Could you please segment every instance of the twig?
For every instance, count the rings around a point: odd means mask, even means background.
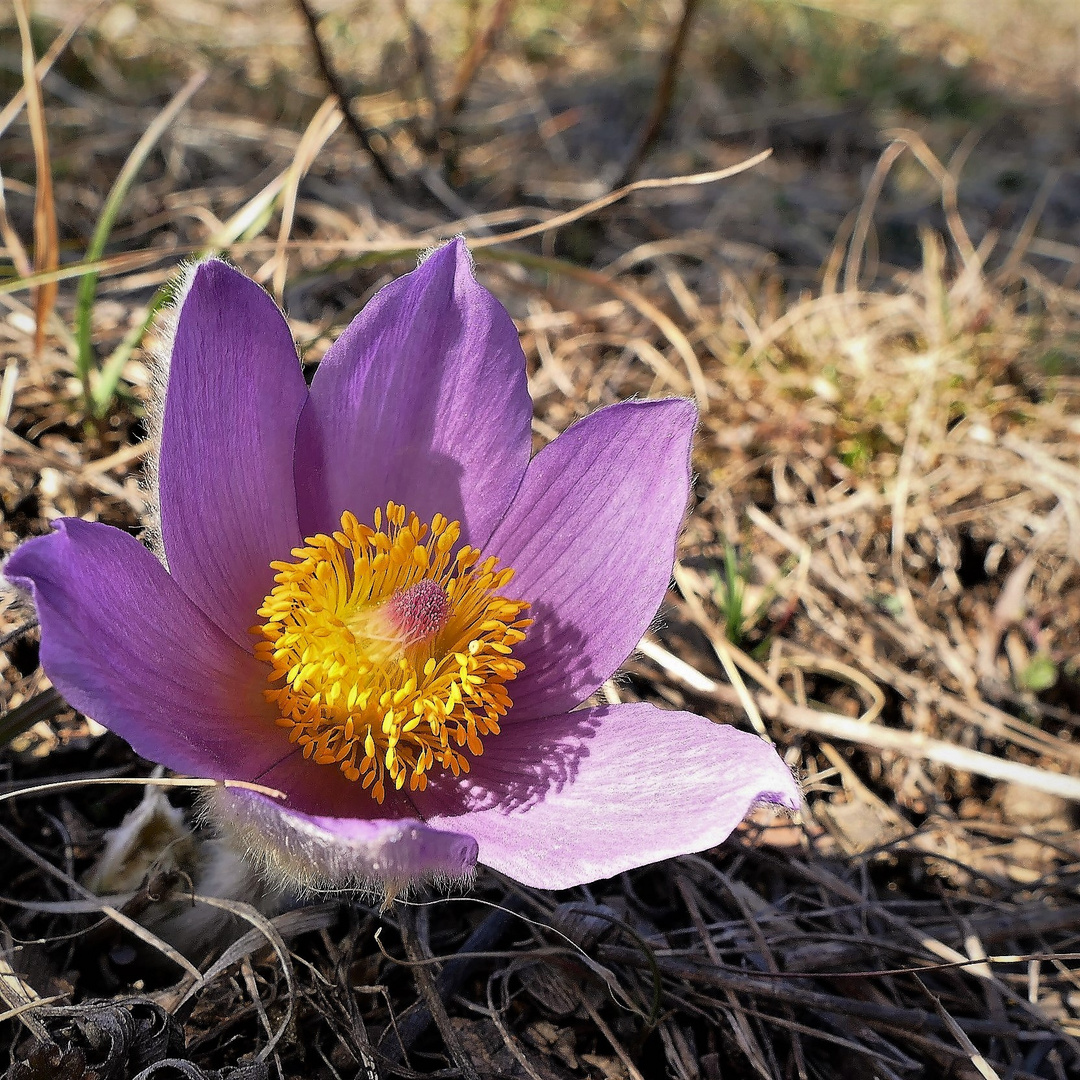
[[[663,70],[657,86],[651,110],[637,143],[618,179],[612,186],[617,187],[623,186],[631,181],[658,138],[671,107],[679,67],[687,41],[689,28],[699,0],[684,0],[683,12],[667,54]]]
[[[0,746],[4,746],[12,740],[38,723],[56,715],[68,708],[67,704],[55,689],[50,687],[27,701],[5,713],[0,719]]]
[[[418,110],[414,127],[414,135],[426,150],[438,149],[438,133],[442,125],[443,109],[435,76],[435,65],[429,39],[423,28],[410,11],[407,0],[395,0],[399,14],[408,31],[413,57],[413,62],[420,80],[421,86],[430,103],[432,111],[432,122],[429,129],[424,130]]]
[[[325,81],[332,92],[338,99],[346,123],[362,148],[369,156],[383,180],[394,189],[400,191],[400,184],[381,153],[375,148],[369,135],[351,108],[349,99],[322,43],[318,31],[318,21],[307,0],[296,0],[297,5],[305,20],[318,65]]]
[[[913,758],[928,760],[959,771],[1019,784],[1075,801],[1080,801],[1080,779],[1063,773],[1057,773],[1000,758],[915,732],[886,727],[823,710],[801,706],[769,692],[757,701],[763,714],[788,726],[877,749],[893,750]],[[645,639],[639,645],[639,651],[658,664],[670,675],[696,691],[732,705],[742,704],[734,688],[712,680],[651,640]]]
[[[738,972],[693,959],[661,955],[656,959],[666,976],[716,988],[731,988],[743,996],[758,995],[776,1000],[793,1002],[802,1007],[834,1015],[857,1017],[871,1022],[905,1026],[915,1030],[945,1031],[948,1027],[939,1017],[924,1010],[887,1003],[879,1003],[817,991],[789,979]],[[1023,1041],[1044,1039],[1044,1033],[1037,1030],[1012,1029],[998,1021],[977,1017],[964,1019],[963,1027],[969,1034],[1006,1035]],[[637,950],[607,944],[599,946],[599,960],[604,963],[643,968],[645,960]]]
[[[475,39],[464,57],[453,82],[446,106],[446,115],[451,118],[460,112],[480,66],[490,51],[496,37],[506,23],[512,9],[514,0],[495,0],[488,22],[479,36]]]
[[[931,761],[955,770],[1022,785],[1074,801],[1080,801],[1080,779],[1063,773],[1053,773],[1044,769],[1007,760],[913,732],[864,723],[857,719],[786,703],[777,705],[762,701],[762,711],[799,730],[810,731],[876,749],[893,750],[910,757]]]
[[[38,621],[36,617],[32,617],[11,630],[0,636],[0,647],[4,647],[14,640],[37,627]]]
[[[412,965],[412,974],[429,1016],[437,1025],[452,1062],[466,1080],[480,1080],[447,1014],[438,985],[427,964],[422,962],[431,959],[429,951],[423,946],[417,933],[416,909],[406,905],[401,916],[401,935],[405,950]]]
[[[492,972],[487,981],[486,993],[488,1005],[487,1015],[502,1037],[505,1048],[509,1051],[529,1080],[544,1080],[533,1067],[517,1040],[507,1027],[502,1015],[509,1005],[509,993],[506,985],[513,968],[509,968],[499,972]],[[496,980],[501,980],[502,986],[503,1006],[502,1010],[496,1007],[493,992],[493,986]]]
[[[479,964],[481,957],[477,955],[493,950],[505,934],[515,916],[524,905],[524,901],[514,894],[508,894],[479,924],[460,947],[458,957],[447,961],[434,983],[438,999],[443,1000],[453,995]],[[419,1004],[398,1023],[397,1036],[401,1047],[408,1050],[434,1020],[429,1009]]]

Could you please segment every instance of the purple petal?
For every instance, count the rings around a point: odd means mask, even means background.
[[[533,605],[528,615],[535,620],[525,641],[514,650],[526,667],[509,688],[514,701],[513,720],[566,711],[579,704],[609,677],[634,649],[662,601],[670,579],[676,542],[689,494],[689,448],[698,412],[690,400],[672,400],[622,403],[599,410],[575,424],[536,455],[507,514],[484,550],[517,571],[506,592]]]
[[[317,816],[371,819],[415,818],[419,816],[407,793],[388,785],[383,803],[379,804],[360,783],[348,780],[338,767],[316,763],[305,757],[300,749],[293,744],[286,744],[287,748],[279,760],[256,778],[259,783],[288,793],[290,809]]]
[[[428,522],[437,512],[462,523],[462,542],[482,546],[505,511],[524,473],[530,450],[531,405],[527,390],[524,358],[513,322],[495,298],[475,281],[465,243],[457,241],[436,251],[415,271],[387,285],[371,301],[327,353],[313,381],[309,401],[301,416],[297,440],[296,477],[300,522],[305,535],[336,530],[343,510],[353,511],[361,522],[370,522],[375,509],[393,499]]]
[[[162,536],[170,572],[185,594],[241,647],[252,649],[248,628],[257,621],[256,611],[274,583],[270,560],[286,558],[300,540],[291,472],[296,425],[307,391],[290,330],[272,299],[258,285],[220,261],[208,261],[198,266],[179,313],[168,375],[159,461],[159,492]]]
[[[568,888],[666,858],[721,844],[759,801],[794,810],[801,804],[797,782],[774,749],[760,738],[686,712],[663,711],[644,702],[591,709],[507,726],[499,736],[486,741],[484,755],[472,763],[472,809],[463,813],[430,816],[427,823],[436,828],[457,828],[479,841],[479,861],[527,885],[553,889]]]
[[[41,666],[68,703],[126,739],[139,754],[182,772],[215,778],[252,779],[281,756],[288,744],[263,696],[266,669],[224,635],[180,590],[151,552],[130,535],[110,526],[73,519],[59,519],[53,534],[27,541],[10,556],[3,570],[8,581],[32,593],[41,627]]]
[[[475,867],[478,846],[471,837],[453,831],[434,828],[415,819],[375,820],[317,816],[300,813],[262,795],[238,789],[215,791],[210,802],[211,816],[229,831],[249,855],[260,861],[271,876],[302,889],[364,888],[381,881],[398,887],[420,880],[467,877]]]

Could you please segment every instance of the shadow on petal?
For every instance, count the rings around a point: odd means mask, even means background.
[[[506,716],[503,727],[504,732],[520,723],[523,716],[530,719],[561,710],[563,702],[570,701],[577,705],[589,695],[580,696],[582,686],[598,687],[613,674],[606,663],[598,664],[593,652],[588,648],[589,639],[584,631],[561,616],[556,608],[544,599],[534,600],[526,614],[534,622],[527,630],[525,646],[530,657],[524,672],[508,686],[514,706]],[[547,701],[560,703],[554,708],[544,708]],[[512,581],[506,592],[513,593]],[[515,651],[515,655],[524,650],[519,646]]]
[[[589,743],[597,731],[599,721],[590,709],[516,725],[508,724],[499,736],[486,738],[484,755],[472,758],[471,772],[456,779],[446,772],[431,776],[426,792],[413,794],[413,799],[423,817],[454,817],[487,810],[524,811],[572,785],[589,753]]]
[[[420,816],[407,795],[390,787],[381,805],[359,783],[348,780],[337,766],[316,763],[305,757],[300,747],[290,744],[280,760],[256,778],[258,783],[283,791],[287,795],[286,807],[301,813],[355,819],[414,819]]]
[[[340,528],[341,515],[347,511],[353,513],[361,524],[373,526],[375,509],[385,511],[387,500],[403,505],[408,513],[416,513],[422,522],[429,524],[436,513],[440,513],[450,521],[465,522],[466,510],[462,489],[464,482],[462,464],[433,448],[430,432],[419,432],[403,447],[380,453],[380,467],[404,473],[406,463],[411,462],[414,468],[420,463],[420,471],[430,471],[440,476],[441,484],[438,499],[415,499],[408,484],[382,484],[376,494],[359,488],[347,495],[335,494],[316,511],[308,505],[313,500],[305,498],[305,493],[318,489],[323,480],[323,470],[298,455],[295,467],[295,481],[298,495],[306,511],[300,522],[304,538],[320,533],[329,535]],[[325,458],[332,459],[336,452],[332,446],[320,450]],[[389,458],[396,453],[403,460],[396,465]],[[467,542],[463,535],[461,543]]]
[[[574,708],[597,689],[631,653],[663,601],[670,579],[677,537],[689,493],[689,453],[697,412],[692,403],[679,399],[620,403],[598,410],[571,426],[534,456],[511,506],[490,540],[491,552],[518,571],[514,582],[521,598],[534,604],[538,625],[515,653],[527,666],[518,679],[515,720],[566,712]]]

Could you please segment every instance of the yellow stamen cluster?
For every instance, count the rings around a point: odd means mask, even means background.
[[[436,763],[456,775],[470,770],[466,750],[475,757],[483,753],[482,737],[499,734],[499,719],[512,704],[506,687],[525,666],[510,654],[531,621],[519,617],[529,604],[500,595],[514,573],[468,545],[455,550],[461,526],[437,514],[428,526],[400,505],[388,503],[385,514],[376,509],[373,529],[344,512],[340,532],[316,535],[291,552],[295,561],[272,562],[276,585],[258,612],[264,623],[254,628],[256,657],[270,665],[267,699],[279,709],[278,723],[315,763],[337,765],[349,780],[359,780],[381,804],[388,782],[398,789],[423,790]],[[408,598],[422,596],[427,607],[410,616]]]

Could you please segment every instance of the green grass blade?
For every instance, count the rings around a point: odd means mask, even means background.
[[[201,71],[193,75],[156,118],[136,144],[120,172],[109,194],[86,253],[85,262],[94,262],[101,258],[121,207],[145,160],[168,126],[207,78],[207,72]],[[87,273],[80,279],[75,316],[77,350],[76,361],[76,373],[82,384],[88,407],[94,409],[94,396],[89,382],[94,363],[91,335],[91,314],[96,295],[97,273]]]
[[[101,366],[99,377],[91,391],[91,407],[93,415],[96,419],[104,419],[110,409],[122,371],[152,324],[157,313],[170,295],[169,288],[161,288],[154,296],[142,321],[137,325],[130,329],[121,342]]]
[[[90,401],[94,418],[104,419],[113,401],[122,371],[154,322],[155,316],[171,295],[171,283],[158,290],[150,302],[145,316],[139,324],[132,328],[100,368],[100,376],[92,390]],[[219,251],[239,239],[252,239],[262,231],[270,220],[288,172],[283,172],[255,196],[227,221],[211,236],[207,246],[197,254],[196,258],[204,258]]]

